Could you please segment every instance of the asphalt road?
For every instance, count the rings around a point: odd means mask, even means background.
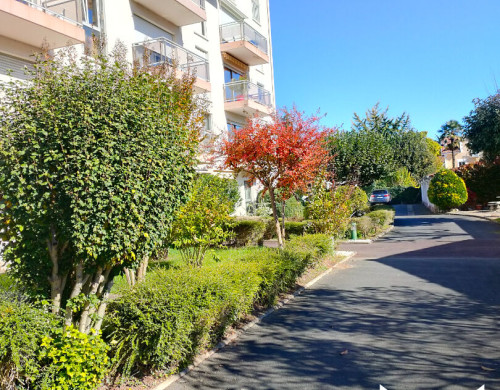
[[[493,223],[460,216],[427,215],[421,207],[399,206],[394,231],[372,245],[343,245],[342,250],[354,249],[359,253],[355,258],[322,279],[313,287],[245,333],[235,344],[230,345],[174,384],[168,389],[379,389],[380,384],[389,390],[404,389],[460,389],[475,390],[484,384],[486,390],[500,389],[500,226]]]

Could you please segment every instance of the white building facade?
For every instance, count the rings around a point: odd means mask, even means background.
[[[70,45],[82,45],[90,42],[93,35],[106,38],[108,51],[120,40],[128,50],[129,61],[141,60],[146,52],[150,63],[165,62],[176,63],[181,71],[189,69],[196,74],[195,91],[205,96],[210,103],[207,121],[207,131],[214,134],[227,134],[244,125],[247,119],[256,115],[263,117],[269,116],[275,108],[275,98],[269,5],[269,0],[45,0],[0,0],[0,81],[11,77],[24,78],[23,68],[30,65],[33,53],[39,51],[42,44],[54,49]],[[257,195],[257,187],[242,177],[237,177],[243,202],[236,213],[244,214]],[[206,170],[201,166],[200,171]]]

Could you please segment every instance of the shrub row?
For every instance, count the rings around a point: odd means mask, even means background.
[[[358,235],[361,238],[367,238],[372,237],[379,233],[387,227],[393,221],[395,213],[393,209],[387,206],[380,206],[373,211],[361,217],[353,218],[352,221],[356,223]]]
[[[149,274],[146,281],[127,291],[118,299],[110,304],[104,330],[107,340],[113,348],[114,361],[113,372],[127,375],[162,370],[173,371],[188,364],[198,352],[217,343],[228,327],[238,321],[255,306],[266,306],[274,303],[279,294],[293,287],[297,278],[324,255],[333,249],[331,239],[325,235],[308,235],[291,239],[285,250],[263,249],[259,254],[236,261],[227,261],[197,269],[157,270]]]

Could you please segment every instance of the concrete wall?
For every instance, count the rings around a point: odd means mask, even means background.
[[[433,212],[438,212],[439,210],[437,206],[430,202],[429,198],[428,197],[428,191],[430,182],[433,178],[429,176],[427,176],[420,182],[421,186],[422,202],[427,208]]]

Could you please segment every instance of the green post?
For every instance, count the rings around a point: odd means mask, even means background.
[[[357,226],[355,222],[353,222],[351,226],[351,239],[353,240],[357,240]]]

